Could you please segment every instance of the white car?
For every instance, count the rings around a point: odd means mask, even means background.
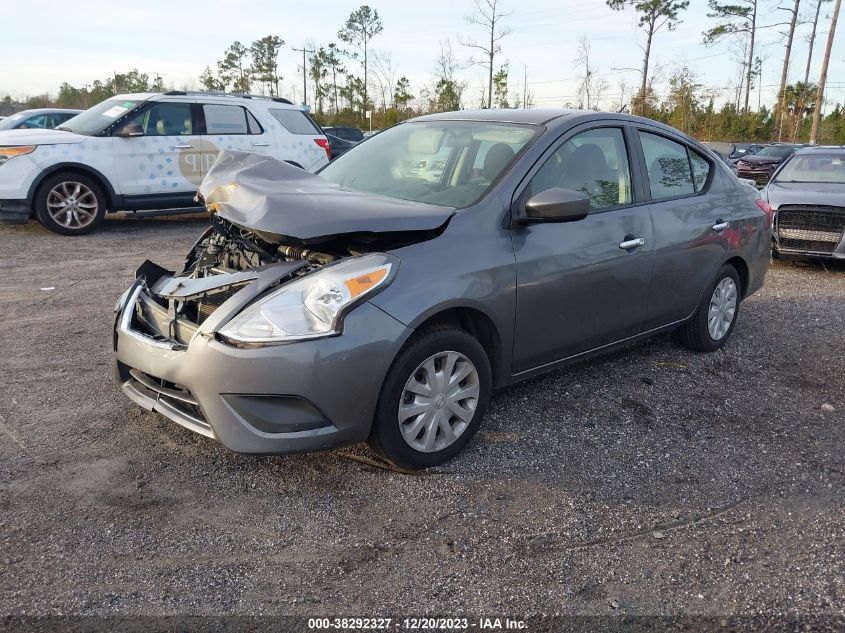
[[[173,91],[166,93],[121,94],[92,107],[55,129],[10,130],[0,133],[0,222],[24,223],[34,214],[46,228],[64,235],[85,235],[101,223],[107,211],[164,210],[195,206],[196,189],[221,150],[228,149],[246,151],[274,157],[313,172],[328,163],[330,152],[329,142],[307,112],[284,99],[211,93]]]

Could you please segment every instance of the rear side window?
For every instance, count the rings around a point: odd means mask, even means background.
[[[251,114],[241,106],[210,104],[203,104],[203,111],[206,123],[206,134],[240,135],[247,134],[258,134],[262,133],[260,126]]]
[[[671,198],[695,193],[691,166],[685,146],[661,136],[640,131],[639,136],[645,159],[652,199],[660,199]]]
[[[695,189],[697,192],[702,190],[706,184],[710,169],[710,163],[698,153],[692,150],[689,150],[690,163],[691,163]]]
[[[306,113],[300,110],[292,109],[275,109],[271,108],[269,112],[287,131],[293,134],[314,136],[322,134]]]

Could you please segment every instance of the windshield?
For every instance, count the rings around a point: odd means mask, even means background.
[[[0,120],[0,130],[12,129],[23,121],[26,117],[31,115],[31,111],[27,110],[11,115],[4,119]]]
[[[782,158],[788,156],[799,148],[792,146],[779,146],[767,146],[754,155],[759,157]]]
[[[528,125],[467,121],[428,121],[402,124],[371,137],[330,163],[319,174],[325,179],[355,189],[402,199],[458,208],[468,206],[480,199],[495,180],[502,175],[537,134],[540,128]]]
[[[143,101],[120,99],[111,99],[102,102],[63,123],[57,129],[90,136],[99,134],[117,119],[139,105]]]
[[[819,154],[796,155],[788,161],[778,173],[775,179],[776,182],[825,183],[845,184],[845,153],[837,154]]]

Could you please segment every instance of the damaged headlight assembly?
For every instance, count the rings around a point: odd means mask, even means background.
[[[220,338],[225,342],[238,346],[261,346],[331,336],[340,334],[343,316],[353,308],[391,283],[398,268],[398,259],[394,256],[378,253],[348,259],[313,272],[287,283],[263,298],[248,306],[219,331]]]

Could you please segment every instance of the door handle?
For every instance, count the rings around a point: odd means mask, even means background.
[[[255,147],[269,147],[270,145],[270,143],[266,142],[257,142],[253,143],[254,148]]]
[[[641,237],[638,238],[626,239],[619,244],[619,248],[625,250],[630,250],[638,248],[645,244],[645,239]]]
[[[193,148],[193,145],[189,144],[176,144],[178,145],[174,145],[170,146],[172,150],[173,149],[189,149]]]
[[[720,218],[714,226],[713,224],[712,229],[716,232],[721,232],[725,230],[729,227],[730,223],[723,221]]]

